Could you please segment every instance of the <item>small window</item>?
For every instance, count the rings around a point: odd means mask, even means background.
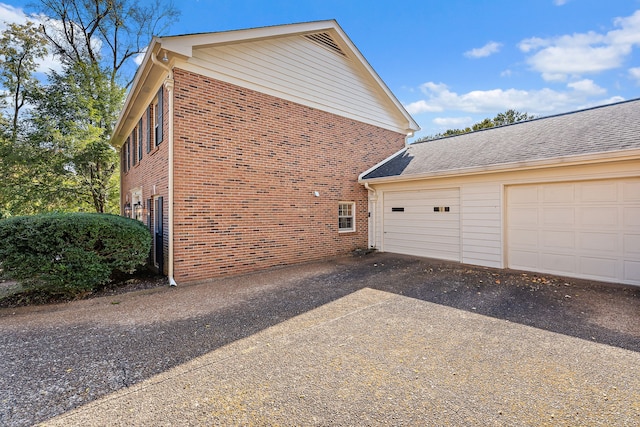
[[[154,137],[155,145],[158,146],[163,140],[163,94],[163,87],[160,87],[155,101],[153,106],[154,114]]]
[[[127,138],[127,140],[125,144],[125,173],[126,171],[127,173],[131,166],[130,145],[130,138]]]
[[[340,202],[338,208],[338,218],[339,232],[351,232],[355,231],[355,203],[351,202]]]

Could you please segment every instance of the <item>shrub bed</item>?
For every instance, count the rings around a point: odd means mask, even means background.
[[[136,268],[145,264],[150,250],[151,236],[146,226],[135,220],[108,214],[72,213],[57,213],[30,216],[16,217],[0,220],[0,268],[4,277],[18,281],[26,290],[36,290],[69,297],[96,290],[108,283],[114,275],[134,272]]]

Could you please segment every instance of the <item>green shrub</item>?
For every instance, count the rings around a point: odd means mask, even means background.
[[[4,277],[18,281],[27,289],[39,289],[50,293],[71,296],[97,289],[108,283],[113,275],[120,273],[131,273],[146,262],[151,244],[151,236],[147,228],[139,221],[109,214],[71,213],[59,213],[17,217],[0,220],[0,268]]]

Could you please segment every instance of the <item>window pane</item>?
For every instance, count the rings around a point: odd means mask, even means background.
[[[339,231],[354,231],[354,203],[340,203],[338,206],[338,221]]]
[[[351,229],[352,227],[352,218],[350,217],[341,217],[343,218],[339,218],[339,228],[342,229]]]

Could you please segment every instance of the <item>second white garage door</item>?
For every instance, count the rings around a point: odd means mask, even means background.
[[[451,260],[460,261],[460,197],[458,188],[450,189],[386,192],[384,194],[383,233],[383,250],[389,252]]]
[[[507,232],[508,266],[512,268],[629,284],[640,285],[640,178],[512,186],[507,188]]]

